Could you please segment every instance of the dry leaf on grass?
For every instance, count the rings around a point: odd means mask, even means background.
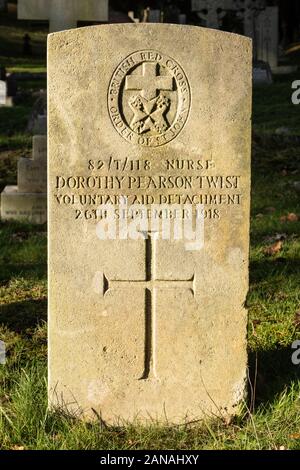
[[[296,328],[296,329],[300,329],[300,310],[296,312],[295,317],[293,322]]]
[[[280,222],[295,222],[299,221],[299,216],[297,214],[293,213],[289,213],[288,215],[281,216],[280,218]]]
[[[24,446],[20,446],[16,445],[12,447],[11,450],[21,451],[25,450],[25,447]]]
[[[264,250],[264,254],[269,255],[267,256],[272,256],[280,252],[282,248],[283,244],[283,240],[279,240],[272,244],[272,245],[265,248]]]
[[[276,211],[276,208],[274,207],[266,207],[265,210],[265,212],[270,213],[272,213]]]
[[[30,234],[27,232],[15,232],[17,233],[13,233],[11,236],[12,239],[19,242],[23,242],[23,241],[28,239]]]
[[[287,221],[293,222],[298,221],[299,221],[299,216],[297,214],[293,213],[289,213],[287,216]]]

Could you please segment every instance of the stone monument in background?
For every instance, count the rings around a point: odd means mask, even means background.
[[[41,224],[47,221],[47,137],[44,135],[37,135],[33,137],[33,158],[20,158],[18,164],[18,182],[17,186],[6,186],[1,194],[1,218],[4,220],[14,220],[25,221],[33,223]]]
[[[48,31],[53,32],[77,27],[77,21],[106,22],[108,19],[108,0],[18,0],[18,19],[49,21],[50,25]]]

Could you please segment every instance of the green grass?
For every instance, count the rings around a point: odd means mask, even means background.
[[[48,29],[46,24],[42,29],[39,25],[35,27],[35,22],[21,21],[16,21],[16,15],[9,15],[1,12],[0,19],[0,64],[5,65],[9,71],[14,72],[12,71],[22,72],[26,71],[33,72],[46,72],[46,41]],[[32,52],[32,56],[28,57],[23,57],[23,37],[26,32],[31,36]]]
[[[130,425],[119,428],[105,428],[99,423],[87,424],[63,413],[51,413],[47,412],[46,392],[45,367],[41,361],[36,361],[25,369],[21,369],[13,378],[7,377],[6,400],[10,402],[10,406],[2,406],[2,413],[0,419],[0,438],[3,449],[109,449],[244,449],[279,449],[283,447],[290,449],[300,449],[299,429],[300,423],[300,414],[295,405],[299,397],[299,385],[292,385],[284,390],[271,402],[259,408],[252,416],[246,408],[244,412],[229,425],[219,421],[214,422],[208,421],[199,426],[160,427],[153,425],[146,428]],[[35,332],[35,341],[41,342],[40,333]]]
[[[47,410],[46,385],[47,327],[47,294],[46,227],[17,223],[0,223],[0,337],[7,345],[7,364],[0,366],[0,449],[245,449],[300,449],[300,366],[294,366],[291,361],[291,343],[300,337],[299,313],[300,307],[300,253],[299,222],[282,222],[279,218],[292,212],[300,215],[299,198],[292,183],[300,180],[300,143],[272,137],[278,127],[288,127],[294,135],[300,135],[300,108],[291,104],[291,82],[295,77],[278,78],[271,87],[259,87],[254,90],[254,111],[253,122],[255,133],[253,145],[250,275],[250,286],[247,304],[249,311],[248,341],[249,357],[249,397],[239,415],[230,422],[225,419],[206,420],[201,423],[171,427],[159,427],[154,424],[147,428],[131,425],[115,428],[107,427],[101,422],[85,423],[62,411],[54,413]],[[33,102],[31,91],[46,86],[43,81],[19,82],[25,97],[13,108],[0,108],[0,191],[7,184],[15,184],[18,157],[30,153],[31,137],[25,130]],[[20,49],[27,23],[9,24],[9,17],[0,24],[0,57],[12,71],[44,71],[45,31],[32,31],[37,53],[34,58],[23,59]],[[280,234],[284,239],[282,250],[272,256],[267,256],[264,251]]]
[[[293,105],[291,101],[292,94],[295,90],[292,89],[292,84],[294,80],[299,80],[300,74],[295,74],[282,77],[275,77],[275,81],[272,86],[264,85],[254,87],[254,100],[256,105],[253,110],[253,129],[255,132],[267,134],[274,134],[276,130],[283,127],[288,129],[290,135],[300,135],[300,105]]]

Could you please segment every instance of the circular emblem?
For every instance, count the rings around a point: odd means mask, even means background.
[[[134,144],[153,147],[163,145],[175,138],[183,128],[188,116],[190,105],[190,90],[187,78],[181,66],[172,58],[159,52],[150,50],[136,52],[125,58],[115,71],[110,82],[108,96],[108,106],[110,117],[115,128],[122,137]]]

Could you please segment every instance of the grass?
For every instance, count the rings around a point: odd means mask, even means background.
[[[14,14],[1,13],[0,18],[0,64],[5,65],[10,72],[46,72],[46,40],[48,30],[46,25],[41,28],[40,25],[36,26],[27,21],[16,21],[16,10]],[[27,33],[31,36],[32,56],[28,57],[23,57],[23,36]]]
[[[7,345],[7,363],[0,366],[0,449],[268,449],[300,449],[300,367],[291,364],[292,342],[300,337],[300,251],[299,222],[281,221],[282,216],[292,213],[300,214],[299,195],[295,190],[293,183],[300,180],[300,142],[272,136],[278,127],[288,127],[293,135],[300,135],[300,108],[291,104],[291,82],[295,77],[279,78],[271,87],[260,87],[254,90],[254,122],[251,229],[250,288],[247,303],[249,311],[248,339],[249,359],[249,398],[238,416],[232,420],[208,420],[192,426],[159,427],[154,424],[147,428],[131,425],[118,428],[105,427],[99,420],[92,424],[85,423],[62,411],[54,413],[47,410],[46,394],[47,316],[46,227],[13,222],[9,223],[0,222],[0,337]],[[33,102],[30,91],[45,86],[43,81],[20,82],[20,91],[25,93],[23,101],[13,108],[0,108],[0,191],[7,184],[16,183],[16,167],[19,156],[30,152],[31,137],[26,131],[26,124]],[[25,60],[19,52],[25,24],[9,25],[0,25],[0,54],[11,70],[39,71],[44,69],[43,44],[46,34],[37,31],[33,36],[39,45],[40,56]],[[265,254],[265,246],[271,246],[280,235],[284,239],[281,251],[271,256]]]
[[[292,105],[291,98],[294,91],[292,88],[293,81],[299,79],[299,74],[292,74],[287,76],[275,78],[275,83],[271,86],[262,85],[254,88],[254,98],[256,105],[253,111],[253,130],[256,132],[266,134],[274,134],[279,128],[286,128],[289,135],[300,135],[300,109],[298,105]]]

